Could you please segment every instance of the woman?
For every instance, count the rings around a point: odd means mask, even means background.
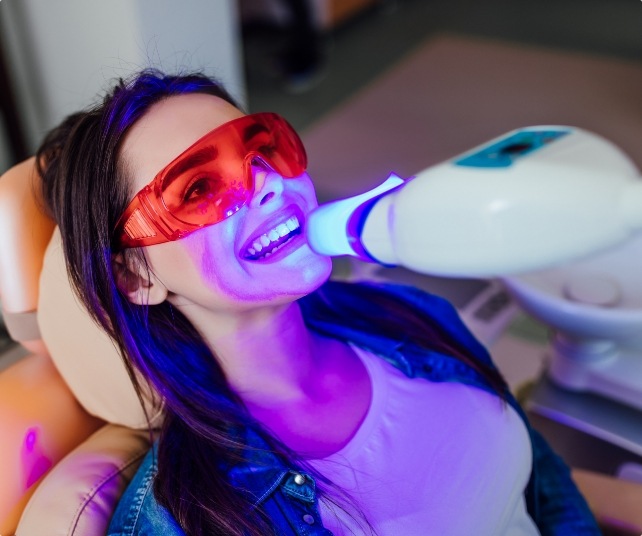
[[[306,215],[317,205],[301,142],[286,122],[274,114],[244,115],[217,83],[199,75],[173,77],[146,71],[127,83],[121,82],[101,105],[72,117],[44,143],[39,155],[46,202],[62,233],[69,272],[80,297],[121,350],[135,382],[141,376],[163,402],[166,416],[160,437],[125,494],[112,521],[110,534],[330,534],[583,534],[599,534],[592,516],[571,480],[567,468],[532,430],[484,349],[469,334],[449,304],[409,287],[328,282],[331,260],[313,253],[305,239]]]

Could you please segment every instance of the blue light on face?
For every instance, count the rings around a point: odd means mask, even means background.
[[[544,147],[570,133],[569,129],[549,130],[526,130],[515,133],[472,154],[455,161],[455,165],[468,167],[489,168],[510,167],[515,161]]]

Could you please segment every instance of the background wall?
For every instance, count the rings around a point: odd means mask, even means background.
[[[245,103],[245,95],[239,18],[234,0],[71,0],[5,0],[0,2],[0,34],[29,147],[33,150],[46,132],[68,114],[93,102],[109,85],[109,80],[151,65],[170,71],[181,69],[202,69],[221,80],[236,98]],[[0,173],[6,169],[9,157],[0,148]],[[0,144],[5,145],[0,132]]]

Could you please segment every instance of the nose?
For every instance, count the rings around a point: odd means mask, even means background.
[[[264,205],[274,198],[278,198],[282,194],[284,186],[283,185],[284,178],[276,172],[259,166],[252,166],[252,171],[254,182],[254,192],[250,201],[249,206],[255,208]]]

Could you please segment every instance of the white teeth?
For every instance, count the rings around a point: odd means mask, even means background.
[[[285,224],[291,232],[299,227],[299,223],[297,218],[293,217],[289,219],[285,222]]]
[[[296,216],[293,216],[283,223],[279,224],[274,228],[254,241],[247,251],[252,256],[259,256],[259,255],[263,249],[270,245],[271,242],[275,242],[291,233],[293,231],[299,229],[300,225]],[[280,244],[272,249],[271,252],[266,252],[262,257],[268,257],[275,251],[281,248],[283,244]],[[287,239],[284,243],[290,242]]]

